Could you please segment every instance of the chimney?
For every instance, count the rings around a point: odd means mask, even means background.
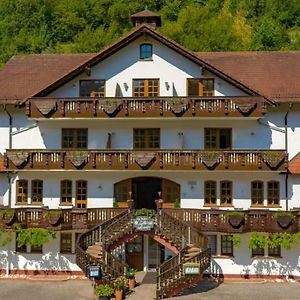
[[[146,9],[146,10],[139,12],[135,14],[131,15],[131,19],[134,27],[135,26],[136,27],[142,24],[147,24],[153,27],[153,28],[160,27],[161,25],[161,19],[160,15]]]

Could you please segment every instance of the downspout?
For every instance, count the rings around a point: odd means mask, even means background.
[[[4,113],[5,111],[9,118],[9,147],[7,148],[11,149],[12,147],[12,124],[13,120],[12,116],[7,109],[6,105],[5,104],[3,105]],[[8,207],[11,208],[11,201],[12,191],[11,187],[12,183],[12,179],[10,176],[9,172],[6,172],[8,181]],[[9,244],[9,248],[7,254],[6,274],[6,276],[8,276],[10,275],[10,271],[11,253],[11,244]]]
[[[289,103],[289,106],[284,118],[285,132],[285,150],[287,154],[288,152],[288,117],[289,113],[291,110],[293,106],[293,104],[291,103]],[[289,195],[288,194],[288,174],[289,176],[288,170],[287,170],[285,178],[285,190],[286,206],[286,210],[287,212],[289,208],[288,199]]]
[[[9,147],[7,148],[11,149],[12,147],[12,124],[13,120],[12,116],[7,109],[6,105],[4,104],[3,106],[4,110],[8,116],[9,118]],[[12,193],[11,189],[12,179],[7,171],[8,185],[8,207],[11,208],[11,197]]]

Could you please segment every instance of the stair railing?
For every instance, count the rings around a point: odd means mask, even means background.
[[[76,262],[79,267],[85,272],[87,271],[87,267],[92,265],[101,266],[103,278],[104,281],[110,280],[122,276],[126,272],[128,265],[124,262],[116,257],[107,250],[108,244],[116,239],[114,234],[117,227],[118,232],[122,232],[123,229],[126,228],[126,232],[121,234],[126,234],[128,230],[131,230],[129,226],[124,227],[128,221],[130,221],[132,212],[128,210],[122,212],[113,218],[104,222],[100,225],[98,225],[84,233],[80,234],[76,242]],[[96,258],[86,252],[89,246],[95,245],[97,243],[101,244],[101,249],[100,258]]]

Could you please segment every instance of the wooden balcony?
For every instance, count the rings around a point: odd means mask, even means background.
[[[167,170],[187,170],[191,171],[196,170],[251,170],[255,171],[260,170],[283,171],[288,168],[288,158],[285,150],[232,150],[228,151],[218,150],[211,151],[201,150],[101,150],[50,150],[12,149],[6,151],[5,160],[5,166],[7,171],[20,169],[25,170],[59,170],[63,169],[70,170]]]
[[[266,113],[267,103],[263,97],[251,96],[227,97],[219,96],[213,97],[200,97],[196,98],[184,97],[162,97],[140,98],[127,98],[123,97],[119,98],[31,98],[27,103],[26,112],[28,117],[35,118],[117,118],[147,118],[196,117],[200,118],[219,117],[245,117],[260,118]]]
[[[284,232],[295,233],[300,231],[300,209],[291,211],[294,217],[291,224],[286,228],[281,227],[278,222],[272,211],[266,209],[254,210],[249,210],[243,211],[245,217],[239,226],[233,228],[228,219],[228,214],[229,210],[205,209],[163,209],[166,213],[199,229],[204,232],[244,233],[253,231],[260,232]],[[125,209],[105,208],[74,209],[59,209],[51,210],[44,208],[17,208],[9,210],[10,213],[9,218],[4,217],[5,208],[0,208],[0,226],[6,228],[12,228],[15,223],[21,224],[23,228],[45,228],[53,230],[86,230],[109,220]]]

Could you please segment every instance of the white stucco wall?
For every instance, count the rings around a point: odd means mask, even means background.
[[[203,208],[204,202],[204,180],[213,180],[217,181],[218,206],[220,203],[219,199],[220,191],[220,181],[225,180],[231,180],[233,183],[233,204],[235,208],[245,209],[249,209],[251,204],[251,181],[256,180],[262,180],[265,184],[264,188],[265,206],[267,205],[267,181],[272,180],[276,180],[280,181],[281,209],[285,209],[286,202],[285,199],[284,176],[280,175],[275,172],[256,172],[255,176],[249,172],[223,172],[219,171],[211,172],[194,172],[138,171],[117,171],[113,172],[109,171],[93,171],[89,172],[83,171],[54,171],[50,172],[44,171],[34,171],[28,172],[24,171],[18,173],[13,182],[12,189],[12,203],[15,207],[16,179],[28,179],[29,201],[29,206],[32,208],[30,195],[31,187],[31,180],[40,179],[44,181],[44,204],[50,208],[55,208],[59,207],[60,197],[60,181],[64,179],[69,179],[73,181],[73,205],[75,205],[75,182],[79,179],[83,179],[88,181],[88,207],[112,207],[113,203],[113,186],[116,182],[133,177],[144,176],[160,177],[175,181],[181,185],[181,208]],[[296,197],[289,201],[289,205],[295,207],[299,206]],[[4,194],[7,200],[8,193]],[[234,209],[232,207],[227,209]]]
[[[89,77],[84,73],[69,82],[50,94],[49,97],[79,97],[79,80],[84,79],[106,79],[106,97],[115,97],[116,85],[119,84],[123,97],[132,97],[132,79],[160,78],[160,96],[186,96],[186,78],[202,78],[200,66],[182,56],[173,50],[163,45],[149,36],[145,42],[145,37],[141,37],[108,58],[91,68],[91,74]],[[204,77],[211,78],[215,78],[216,95],[243,95],[246,94],[223,80],[207,72]],[[139,45],[144,42],[153,44],[153,61],[139,61]],[[170,87],[168,91],[166,87],[166,81]],[[129,87],[126,91],[124,83]]]
[[[10,244],[0,249],[0,269],[5,270],[5,272],[8,267],[11,270],[24,270],[65,271],[73,271],[80,272],[81,270],[76,264],[75,254],[61,254],[59,253],[60,249],[60,232],[57,232],[56,239],[51,239],[48,243],[43,245],[43,254],[31,253],[20,253],[16,252],[16,244],[15,235],[14,233],[13,238]],[[73,253],[75,253],[75,232],[73,232],[73,243],[72,247]],[[29,252],[29,245],[28,247],[27,247]]]
[[[241,234],[241,244],[240,248],[234,248],[233,257],[212,256],[211,268],[207,272],[215,274],[231,275],[239,275],[241,276],[250,275],[294,276],[299,277],[300,275],[300,258],[299,245],[294,245],[289,251],[281,247],[281,258],[261,257],[251,257],[252,251],[248,247],[249,234]],[[267,250],[265,248],[265,255],[267,254]],[[219,241],[219,249],[220,247],[220,239]]]

